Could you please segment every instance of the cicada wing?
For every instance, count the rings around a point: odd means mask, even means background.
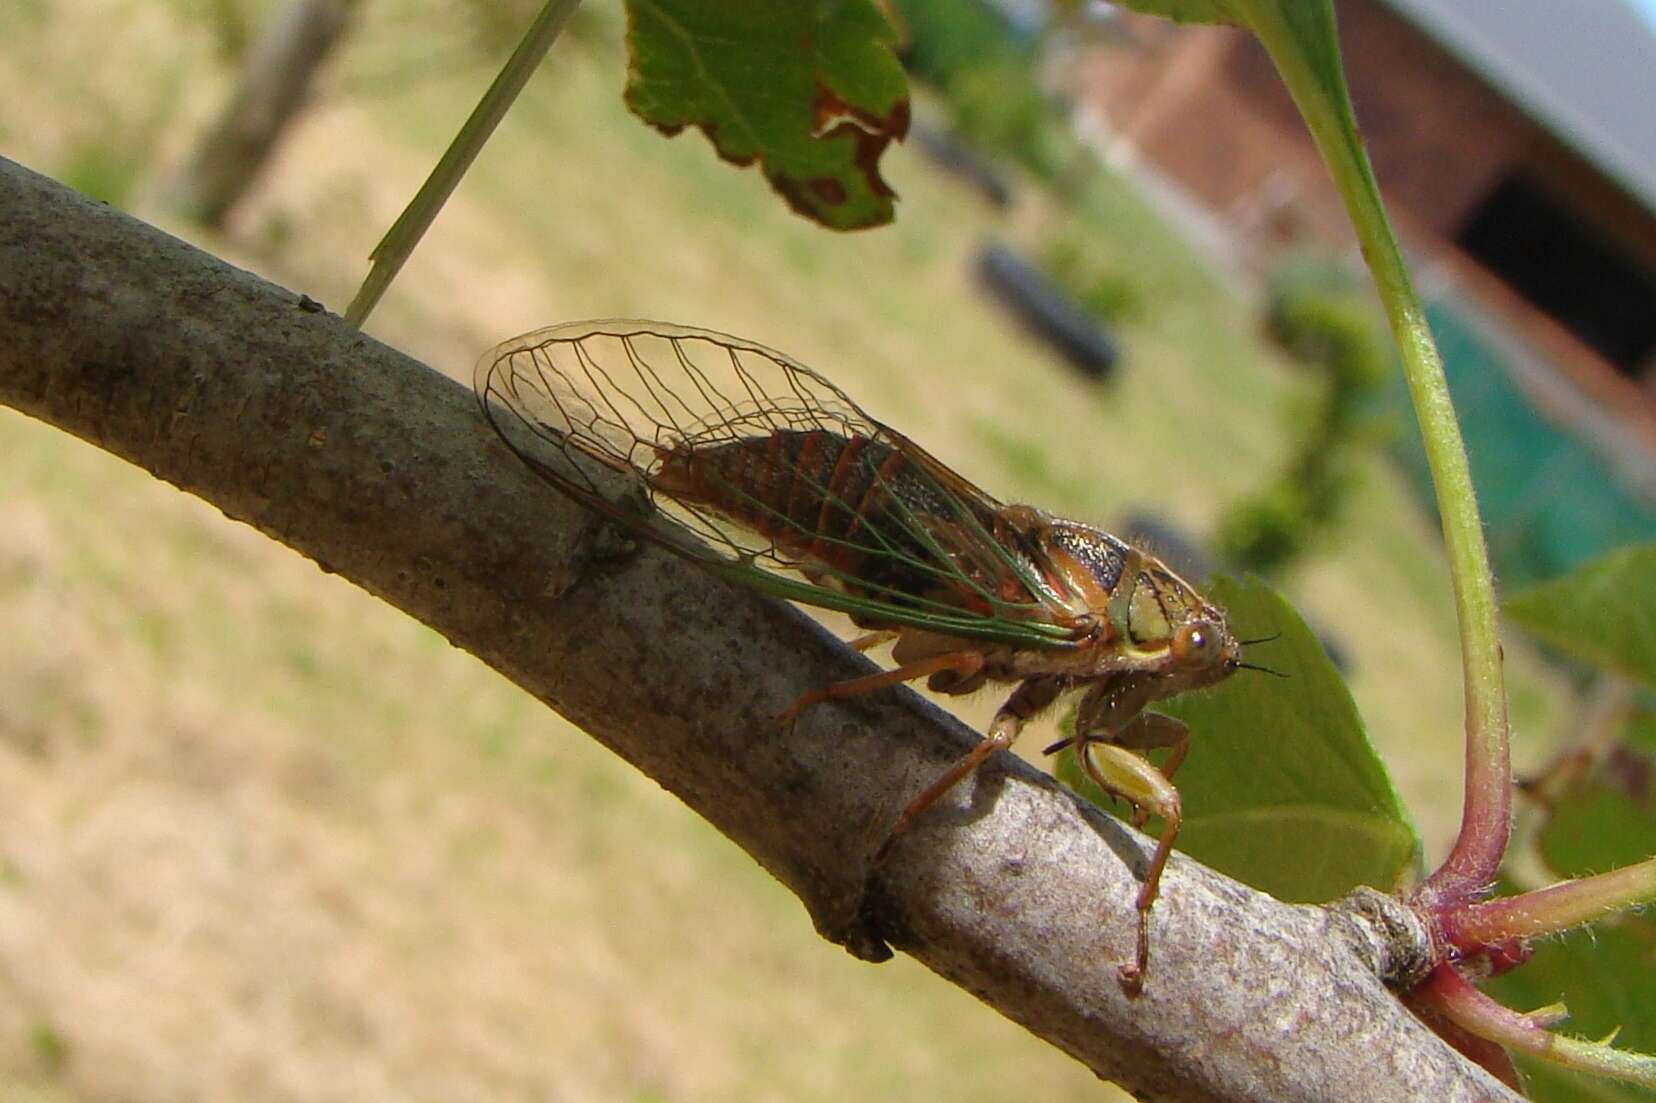
[[[606,497],[581,463],[583,458],[630,477],[658,508],[731,556],[742,558],[771,554],[774,541],[741,530],[704,505],[663,490],[658,475],[674,451],[705,451],[747,439],[762,439],[784,430],[831,429],[846,436],[866,432],[873,425],[842,392],[815,373],[772,350],[716,332],[651,321],[603,320],[567,323],[535,331],[499,345],[483,357],[475,371],[474,386],[485,414],[511,447],[560,487],[588,504]],[[559,452],[566,463],[544,462]]]
[[[724,334],[658,322],[615,320],[556,325],[504,343],[481,359],[474,380],[482,409],[509,445],[547,479],[578,500],[637,527],[641,524],[603,493],[588,464],[595,463],[625,476],[663,512],[712,546],[651,539],[761,589],[890,624],[913,624],[975,637],[1049,643],[1063,636],[1039,593],[1040,571],[996,529],[1000,504],[868,414],[825,378],[777,351]],[[802,572],[812,581],[778,580],[782,569]]]

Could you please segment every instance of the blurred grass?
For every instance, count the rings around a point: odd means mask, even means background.
[[[0,655],[0,1099],[585,1099],[1098,1098],[1109,1094],[1084,1070],[905,960],[869,969],[816,939],[801,908],[732,846],[656,788],[432,633],[204,506],[61,434],[0,411],[0,602],[10,624]],[[1031,241],[1067,216],[1033,196],[1002,217],[902,147],[887,170],[902,199],[894,228],[834,237],[790,215],[755,175],[718,162],[696,134],[666,140],[624,114],[618,11],[593,0],[385,300],[370,329],[461,378],[479,351],[512,334],[578,316],[653,316],[734,332],[795,354],[995,493],[1105,523],[1148,508],[1198,531],[1283,455],[1277,410],[1300,384],[1258,336],[1254,319],[1119,179],[1096,179],[1082,201],[1090,235],[1139,289],[1119,378],[1100,388],[1071,375],[975,291],[967,261],[989,234]],[[491,76],[487,62],[454,63],[476,26],[472,4],[371,3],[313,107],[225,238],[203,246],[339,308],[354,290],[367,254]],[[226,93],[221,12],[261,19],[272,3],[35,0],[0,12],[0,153],[62,178],[103,134],[150,134],[116,196],[165,224],[144,199]],[[1367,468],[1344,546],[1298,574],[1292,596],[1351,653],[1355,696],[1436,855],[1458,819],[1461,706],[1447,578],[1431,534],[1394,474],[1377,462]],[[1536,758],[1560,716],[1560,694],[1519,646],[1508,645],[1521,757]],[[984,697],[962,711],[977,723],[995,703]]]

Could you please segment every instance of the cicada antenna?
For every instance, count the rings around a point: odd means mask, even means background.
[[[1238,662],[1234,664],[1234,669],[1243,669],[1257,671],[1269,674],[1278,678],[1287,679],[1291,677],[1289,674],[1272,669],[1264,666],[1243,662]]]

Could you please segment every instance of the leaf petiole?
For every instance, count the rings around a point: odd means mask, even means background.
[[[1494,586],[1468,461],[1441,361],[1391,226],[1357,128],[1339,54],[1332,6],[1326,1],[1285,3],[1280,0],[1233,0],[1232,6],[1265,47],[1299,109],[1345,203],[1397,343],[1410,395],[1426,446],[1448,555],[1460,630],[1466,702],[1465,796],[1461,829],[1448,857],[1421,889],[1420,901],[1429,906],[1450,906],[1477,898],[1493,881],[1504,857],[1510,829],[1511,785],[1505,698]]]
[[[1466,905],[1443,915],[1443,932],[1452,944],[1464,949],[1497,944],[1516,938],[1533,938],[1555,934],[1627,909],[1656,902],[1656,857],[1607,873],[1564,882],[1516,895]]]
[[[573,13],[581,0],[549,0],[418,192],[371,253],[372,266],[343,317],[360,328],[433,221]]]
[[[1543,1024],[1556,1016],[1556,1007],[1529,1014],[1513,1011],[1479,991],[1449,965],[1440,965],[1411,997],[1476,1036],[1494,1041],[1512,1050],[1541,1057],[1553,1063],[1647,1087],[1656,1087],[1656,1057],[1612,1048],[1609,1038],[1596,1042],[1559,1035],[1545,1028]]]

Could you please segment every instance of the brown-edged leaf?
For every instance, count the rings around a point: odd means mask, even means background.
[[[859,229],[891,221],[894,194],[880,174],[879,160],[890,142],[905,135],[910,117],[906,80],[893,50],[896,32],[870,0],[628,0],[630,66],[626,102],[638,116],[671,136],[688,125],[702,128],[721,157],[738,165],[755,164],[794,210],[833,229]]]

